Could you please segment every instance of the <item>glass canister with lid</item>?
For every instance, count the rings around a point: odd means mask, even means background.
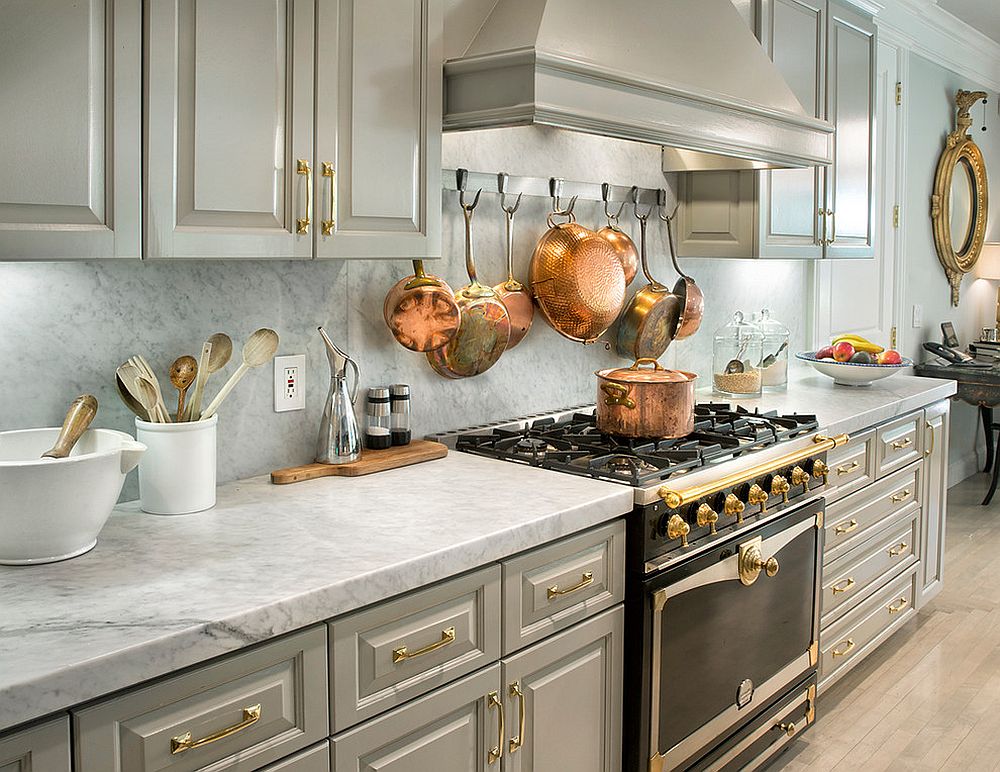
[[[760,313],[756,321],[762,335],[762,357],[760,361],[762,388],[766,391],[777,391],[786,389],[787,385],[788,363],[788,348],[790,336],[790,330],[784,324],[770,316],[769,309],[765,308]]]
[[[723,396],[742,397],[760,395],[762,383],[760,364],[763,356],[763,336],[759,326],[745,319],[742,311],[736,311],[731,321],[717,330],[714,337],[713,356],[713,383],[715,392]]]

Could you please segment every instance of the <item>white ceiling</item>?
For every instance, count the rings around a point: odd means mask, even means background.
[[[1000,42],[1000,3],[995,0],[938,0],[938,5],[982,33],[996,41]]]

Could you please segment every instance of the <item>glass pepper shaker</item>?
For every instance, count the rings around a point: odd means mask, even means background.
[[[390,411],[390,398],[389,389],[385,387],[369,388],[366,405],[366,423],[364,440],[366,449],[375,450],[381,450],[392,446]]]
[[[410,390],[408,384],[394,384],[390,386],[391,430],[392,445],[397,446],[408,445],[411,441],[410,418]]]

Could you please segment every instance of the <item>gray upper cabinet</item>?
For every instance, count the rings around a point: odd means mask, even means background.
[[[808,114],[832,122],[837,128],[834,143],[834,161],[831,167],[761,171],[681,173],[678,178],[678,251],[681,256],[783,258],[874,257],[874,185],[875,31],[872,19],[832,0],[757,0],[754,13],[757,37]]]
[[[422,257],[441,255],[441,219],[442,9],[440,0],[320,0],[318,4],[316,131],[317,163],[318,167],[316,257]]]
[[[0,113],[0,136],[4,137],[0,160],[0,260],[40,260],[140,256],[139,181],[139,143],[141,100],[141,10],[138,3],[125,0],[82,0],[70,4],[60,0],[10,0],[3,4],[0,44],[0,99],[7,108]]]

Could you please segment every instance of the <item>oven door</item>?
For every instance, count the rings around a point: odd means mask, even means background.
[[[818,652],[818,595],[817,570],[824,501],[819,499],[788,510],[774,520],[715,545],[711,549],[645,580],[644,592],[650,613],[651,652],[650,669],[650,772],[683,768],[693,763],[816,667]]]

